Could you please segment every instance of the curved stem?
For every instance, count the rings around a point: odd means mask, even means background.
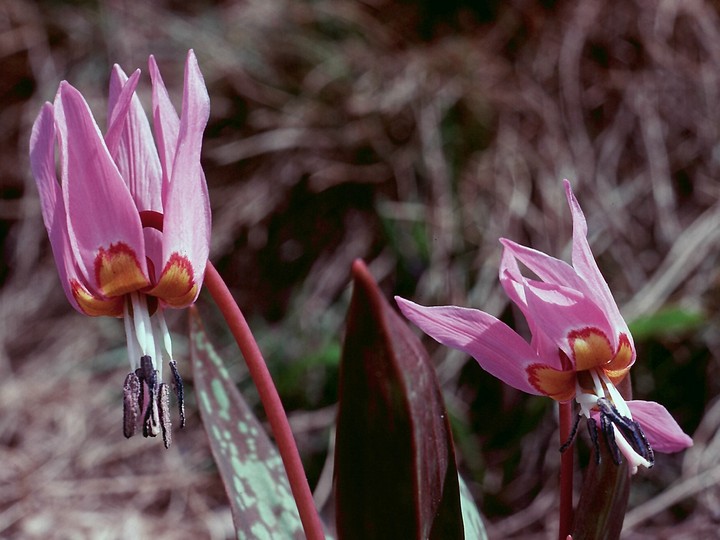
[[[261,353],[246,321],[225,283],[213,265],[208,261],[205,273],[205,285],[222,313],[245,359],[251,376],[256,387],[281,456],[298,509],[301,521],[308,540],[321,540],[325,538],[323,527],[313,500],[306,476],[290,426],[281,401]]]
[[[561,454],[560,483],[559,534],[558,539],[565,540],[571,533],[573,518],[572,498],[573,494],[573,469],[574,443]],[[573,402],[559,403],[560,445],[569,439],[571,433],[573,422]]]

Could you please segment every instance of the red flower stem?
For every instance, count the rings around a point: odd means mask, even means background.
[[[572,500],[573,494],[573,469],[574,443],[561,454],[560,480],[559,521],[559,540],[565,540],[571,533],[573,514]],[[573,422],[573,402],[559,403],[560,445],[564,444],[569,438],[572,430]]]
[[[222,313],[244,357],[251,376],[256,387],[281,456],[297,506],[307,540],[321,540],[325,538],[323,527],[319,517],[291,429],[280,398],[259,348],[241,311],[223,280],[213,265],[208,261],[205,273],[205,285]]]

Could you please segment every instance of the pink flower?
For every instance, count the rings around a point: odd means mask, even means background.
[[[172,105],[153,56],[148,59],[152,85],[152,110],[154,135],[135,90],[141,73],[138,69],[129,77],[115,64],[110,79],[107,132],[102,135],[82,94],[66,81],[61,82],[53,104],[46,102],[35,122],[30,141],[31,166],[39,190],[43,217],[64,291],[72,306],[85,315],[124,317],[134,387],[127,392],[146,391],[130,400],[126,414],[126,436],[135,430],[131,417],[137,402],[142,409],[146,434],[158,434],[166,392],[155,379],[161,375],[162,364],[154,359],[169,358],[176,383],[180,383],[172,357],[170,338],[163,314],[164,309],[190,306],[199,294],[208,257],[211,216],[206,182],[200,161],[203,132],[209,116],[209,97],[193,51],[189,51],[186,62],[182,112],[180,118]],[[60,163],[56,170],[56,147]]]
[[[444,345],[461,350],[473,356],[486,371],[510,385],[530,394],[545,395],[563,403],[574,399],[578,403],[581,415],[588,419],[591,432],[597,434],[597,422],[619,461],[618,449],[628,460],[634,472],[639,464],[650,468],[653,462],[652,448],[661,452],[675,452],[692,445],[692,441],[681,429],[665,408],[654,402],[624,400],[616,388],[635,361],[636,353],[631,334],[593,257],[587,239],[587,223],[569,184],[565,179],[565,191],[573,218],[572,265],[506,239],[501,239],[504,248],[499,275],[501,285],[526,318],[532,335],[530,344],[497,318],[477,310],[452,306],[424,307],[399,297],[395,297],[403,314],[426,333]],[[518,261],[533,272],[540,280],[526,278],[521,273]]]

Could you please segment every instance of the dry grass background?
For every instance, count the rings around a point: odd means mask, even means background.
[[[120,389],[127,370],[121,324],[114,320],[82,318],[67,306],[56,276],[27,159],[28,130],[43,101],[51,100],[60,80],[68,79],[85,94],[103,126],[106,83],[112,63],[146,71],[147,55],[155,53],[172,95],[179,101],[185,50],[195,48],[213,103],[203,156],[214,210],[212,257],[232,287],[258,334],[289,409],[311,477],[327,493],[323,468],[336,395],[335,380],[351,260],[364,257],[387,292],[408,295],[421,302],[472,305],[519,323],[497,286],[498,237],[506,236],[554,254],[568,254],[571,224],[559,180],[569,177],[588,217],[591,245],[629,321],[673,306],[702,316],[699,323],[678,332],[652,332],[638,340],[639,361],[634,373],[636,396],[664,402],[696,442],[689,452],[659,459],[657,467],[635,479],[624,538],[714,538],[720,516],[719,292],[720,288],[720,15],[714,3],[699,1],[492,1],[472,10],[459,0],[438,11],[434,1],[255,0],[215,2],[51,1],[4,0],[0,1],[0,237],[4,259],[0,279],[0,538],[226,538],[232,534],[229,510],[192,402],[188,427],[165,452],[158,441],[121,438]],[[555,535],[556,426],[549,400],[525,397],[497,383],[465,358],[430,344],[454,422],[462,464],[495,538],[551,538]],[[204,295],[199,304],[242,387],[253,397],[236,351]],[[183,313],[171,320],[181,364],[185,358]],[[192,376],[183,366],[192,398]],[[147,76],[141,91],[149,99]]]

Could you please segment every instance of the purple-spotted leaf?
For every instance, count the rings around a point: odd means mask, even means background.
[[[208,340],[197,311],[191,308],[190,327],[192,368],[198,404],[204,426],[210,442],[213,455],[227,492],[238,538],[268,538],[301,539],[305,538],[293,495],[279,453],[237,389],[222,361]]]
[[[366,267],[360,260],[353,264],[354,289],[350,306],[340,372],[340,395],[336,436],[335,477],[337,534],[340,540],[389,538],[420,539],[434,538],[446,540],[464,537],[459,487],[451,433],[447,415],[431,361],[421,343],[385,300]]]

